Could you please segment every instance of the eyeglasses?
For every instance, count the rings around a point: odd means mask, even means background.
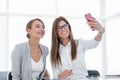
[[[57,29],[58,31],[62,31],[62,29],[68,29],[69,25],[70,24],[65,24],[62,26],[58,26]]]

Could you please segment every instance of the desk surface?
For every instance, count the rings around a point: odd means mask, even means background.
[[[73,80],[120,80],[120,77],[86,77],[88,78],[75,79]],[[72,80],[70,79],[43,79],[46,80]],[[37,79],[40,80],[42,79]],[[37,80],[36,78],[35,80]]]
[[[73,80],[120,80],[120,77],[85,77],[87,78],[75,79]],[[43,79],[46,80],[71,80],[69,79]],[[40,80],[42,79],[37,79]]]
[[[120,80],[120,77],[98,77],[94,78],[96,77],[90,77],[92,78],[88,78],[88,80]]]

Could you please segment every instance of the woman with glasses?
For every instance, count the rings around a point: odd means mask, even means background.
[[[40,43],[40,41],[43,37],[45,33],[45,26],[42,20],[37,18],[30,20],[27,25],[26,28],[28,41],[23,43],[17,44],[14,49],[12,53],[12,80],[37,80],[39,78],[45,77],[50,78],[50,76],[46,68],[46,58],[49,52],[48,51],[48,47]]]
[[[51,52],[51,63],[53,71],[53,78],[56,79],[68,79],[77,80],[75,79],[80,80],[78,79],[83,78],[87,76],[88,75],[85,62],[85,51],[89,49],[91,49],[97,47],[98,44],[102,37],[102,35],[104,31],[104,29],[99,22],[95,19],[94,19],[89,22],[87,22],[89,26],[93,26],[90,28],[98,31],[98,32],[94,39],[90,40],[76,39],[73,38],[72,29],[71,31],[71,26],[65,17],[59,16],[61,17],[56,18],[53,23],[52,30],[52,35]]]

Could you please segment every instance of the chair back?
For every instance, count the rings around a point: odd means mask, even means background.
[[[88,77],[96,77],[100,76],[100,75],[99,71],[95,70],[88,70]]]
[[[10,71],[8,74],[8,80],[12,80],[12,76]]]

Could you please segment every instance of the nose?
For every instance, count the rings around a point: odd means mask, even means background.
[[[44,30],[44,28],[43,27],[39,27],[39,30]]]
[[[66,27],[62,27],[61,31],[62,29],[64,32],[65,28]]]

